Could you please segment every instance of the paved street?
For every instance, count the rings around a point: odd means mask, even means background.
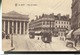
[[[14,35],[14,40],[15,50],[12,51],[67,51],[71,50],[71,49],[65,46],[65,41],[60,40],[58,37],[53,37],[52,40],[53,40],[50,44],[46,44],[40,40],[37,40],[37,38],[33,39],[31,39],[27,36],[29,35]],[[72,50],[73,50],[73,49],[72,48]]]

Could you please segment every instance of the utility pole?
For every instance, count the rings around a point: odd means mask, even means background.
[[[52,35],[51,37],[52,33],[51,30],[52,32],[51,25],[51,19],[50,22],[50,37],[52,42]]]
[[[10,28],[12,29],[11,40],[11,47],[13,47],[13,26]]]

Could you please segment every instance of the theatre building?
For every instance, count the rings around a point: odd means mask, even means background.
[[[7,34],[26,34],[27,32],[27,28],[29,20],[29,19],[28,15],[26,15],[20,14],[14,11],[13,11],[6,13],[2,13],[2,31],[4,31],[6,35]]]

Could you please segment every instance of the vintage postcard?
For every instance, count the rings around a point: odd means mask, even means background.
[[[57,51],[80,51],[80,0],[2,0],[2,50],[5,51],[14,51],[12,52],[17,51],[54,51],[52,52]]]

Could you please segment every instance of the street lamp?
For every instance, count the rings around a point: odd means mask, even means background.
[[[52,28],[51,25],[52,27],[51,21],[50,19],[50,38],[52,42]]]
[[[13,26],[10,28],[12,29],[11,40],[11,47],[13,47]]]

